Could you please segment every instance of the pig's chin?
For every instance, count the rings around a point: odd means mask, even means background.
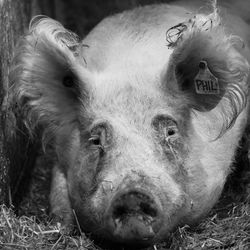
[[[156,237],[161,227],[162,222],[161,217],[151,208],[147,208],[150,210],[145,213],[138,211],[136,209],[129,209],[123,208],[111,217],[107,218],[107,229],[109,230],[112,240],[117,242],[129,244],[148,244],[152,242]]]

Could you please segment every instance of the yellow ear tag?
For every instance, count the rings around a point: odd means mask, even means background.
[[[205,61],[200,61],[199,66],[199,71],[194,80],[196,92],[198,94],[219,94],[220,92],[219,83],[217,78],[212,74],[207,65],[207,62]]]

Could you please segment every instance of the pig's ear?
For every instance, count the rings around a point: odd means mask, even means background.
[[[164,76],[164,82],[170,90],[174,90],[177,95],[185,96],[189,105],[194,109],[201,111],[209,111],[216,107],[220,107],[227,117],[236,118],[245,106],[248,88],[247,84],[247,80],[249,72],[249,65],[244,57],[244,45],[240,38],[229,36],[226,34],[217,15],[211,14],[206,18],[197,16],[185,24],[180,24],[172,29],[177,29],[178,37],[168,45],[174,47],[168,67],[167,72]]]
[[[77,74],[77,72],[84,72],[84,60],[78,52],[80,47],[78,39],[76,35],[68,31],[59,23],[49,18],[43,17],[37,17],[31,21],[29,32],[19,43],[17,47],[10,74],[11,88],[10,92],[11,102],[16,104],[23,116],[23,119],[31,133],[37,125],[41,125],[53,131],[66,124],[72,123],[76,120],[79,96],[83,94]]]

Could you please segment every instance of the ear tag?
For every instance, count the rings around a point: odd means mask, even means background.
[[[219,83],[217,78],[212,74],[207,65],[207,62],[205,61],[200,61],[199,66],[199,71],[194,80],[196,92],[198,94],[219,94],[220,92]]]

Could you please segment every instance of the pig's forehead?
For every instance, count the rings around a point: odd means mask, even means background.
[[[178,116],[178,112],[182,105],[178,99],[172,97],[172,95],[163,91],[160,83],[160,79],[150,79],[150,81],[142,76],[143,77],[121,79],[117,78],[113,79],[105,79],[105,81],[99,82],[92,85],[91,97],[89,105],[93,112],[98,116],[111,116],[118,115],[127,117],[134,120],[142,119],[143,120],[151,119],[158,114],[164,114],[180,119]]]

